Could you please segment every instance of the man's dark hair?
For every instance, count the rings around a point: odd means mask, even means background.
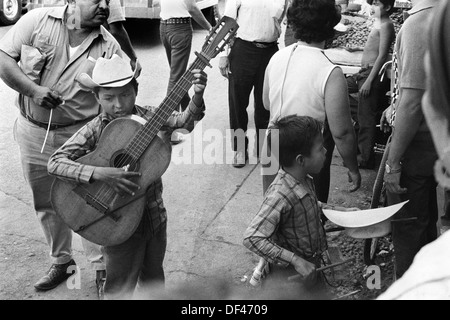
[[[390,6],[390,9],[388,10],[387,11],[388,14],[390,14],[395,11],[394,4],[395,4],[395,0],[378,0],[385,6]],[[370,5],[372,5],[374,1],[375,0],[366,0],[366,2]]]
[[[340,9],[336,5],[334,0],[293,0],[287,12],[288,25],[292,28],[295,38],[307,43],[320,42],[333,38],[335,32],[334,28],[339,22],[341,18]]]
[[[307,156],[311,155],[312,148],[316,137],[322,133],[322,123],[314,118],[307,116],[290,115],[279,119],[270,127],[267,139],[271,150],[274,146],[272,143],[278,144],[279,156],[279,162],[281,166],[290,167],[297,157],[300,154]],[[276,134],[273,130],[278,130],[278,141],[272,141],[272,136]]]

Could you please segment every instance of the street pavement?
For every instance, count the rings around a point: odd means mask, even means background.
[[[206,299],[252,298],[255,291],[247,284],[258,258],[242,246],[242,234],[261,204],[262,188],[259,165],[254,163],[237,170],[231,166],[232,154],[226,132],[228,126],[227,81],[220,75],[217,58],[211,61],[212,69],[207,68],[208,84],[205,94],[206,115],[191,134],[186,136],[186,141],[173,147],[172,162],[163,176],[164,189],[163,196],[168,213],[168,245],[164,266],[166,274],[166,294],[155,293],[154,297],[166,299],[176,298],[183,299],[193,298]],[[34,213],[30,190],[22,175],[19,151],[13,137],[13,127],[19,111],[14,106],[15,92],[0,81],[0,99],[2,106],[0,124],[0,300],[96,300],[95,275],[85,260],[79,235],[74,234],[73,253],[80,271],[77,277],[51,291],[35,292],[33,285],[50,267],[47,244]],[[159,40],[158,25],[156,21],[128,21],[126,26],[143,68],[139,81],[140,85],[137,103],[141,105],[158,105],[165,96],[169,70],[164,51]],[[346,191],[348,184],[341,158],[336,153],[332,165],[330,202],[354,207],[368,208],[375,171],[362,170],[363,182],[361,189],[353,193]],[[207,32],[195,27],[191,61],[195,58],[194,51],[200,50]],[[249,108],[250,128],[254,128],[252,102]],[[0,27],[0,39],[5,33],[10,27]]]

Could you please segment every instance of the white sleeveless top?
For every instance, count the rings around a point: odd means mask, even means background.
[[[332,71],[338,67],[331,62],[324,54],[322,49],[301,45],[295,43],[278,51],[272,58],[266,70],[263,95],[263,101],[266,109],[270,110],[270,124],[282,117],[295,114],[305,116],[310,116],[322,122],[325,120],[325,87],[328,79]]]
[[[172,18],[177,18],[190,17],[190,13],[189,13],[186,5],[184,0],[160,0],[160,4],[161,8],[160,17],[162,20],[166,20]]]

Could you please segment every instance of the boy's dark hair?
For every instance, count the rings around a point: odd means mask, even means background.
[[[334,0],[293,0],[287,12],[288,25],[292,28],[295,38],[308,43],[325,41],[334,37],[335,32],[334,28],[339,22],[341,18],[340,9],[336,5]]]
[[[308,157],[311,153],[315,138],[322,133],[322,123],[314,118],[307,116],[290,115],[277,120],[270,128],[267,138],[269,149],[272,149],[273,145],[271,145],[272,140],[273,130],[278,130],[278,141],[272,141],[278,144],[279,152],[279,162],[281,166],[291,166],[297,156],[301,154]]]
[[[390,9],[388,10],[387,11],[388,14],[390,14],[395,11],[394,4],[395,4],[395,0],[378,0],[385,6],[390,6]],[[375,0],[366,0],[366,2],[370,5],[372,5],[374,1]]]
[[[135,79],[137,78],[132,78],[132,80],[128,83],[131,84],[132,84],[133,88],[135,90],[136,96],[138,93],[138,87],[139,85],[137,80]],[[99,87],[97,87],[93,89],[92,91],[98,98],[99,88]]]

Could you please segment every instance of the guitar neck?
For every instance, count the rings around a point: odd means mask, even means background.
[[[127,148],[128,153],[136,159],[138,159],[146,149],[156,135],[172,113],[179,105],[183,97],[189,90],[192,85],[192,81],[196,79],[192,73],[192,71],[196,69],[203,70],[206,66],[209,63],[203,59],[197,58],[183,75],[177,82],[168,95],[164,99],[157,109],[154,115],[136,135]]]

